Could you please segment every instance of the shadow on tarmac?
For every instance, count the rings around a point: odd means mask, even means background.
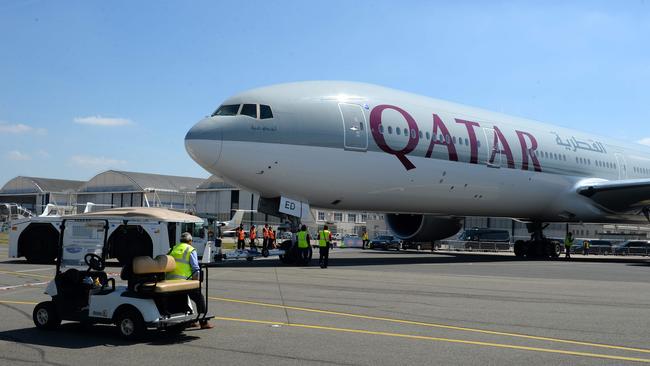
[[[190,329],[179,335],[174,335],[168,334],[163,331],[148,331],[139,342],[129,342],[120,338],[115,327],[108,325],[85,325],[78,323],[65,323],[54,330],[42,330],[35,327],[5,331],[0,332],[0,340],[24,344],[71,349],[82,349],[100,346],[117,347],[134,345],[134,343],[158,346],[173,345],[190,342],[200,338],[196,336],[188,334],[195,330]]]
[[[329,265],[333,267],[374,266],[416,264],[442,264],[465,263],[526,262],[563,262],[568,261],[563,257],[551,260],[547,259],[520,259],[512,255],[507,255],[491,253],[441,252],[389,251],[364,250],[357,253],[363,253],[363,257],[336,257],[338,250],[330,251]],[[650,266],[650,259],[642,258],[602,257],[580,257],[571,257],[568,262],[585,263],[617,263],[641,266]],[[210,265],[210,267],[267,267],[286,266],[278,260],[270,259],[265,260],[254,260],[250,262],[243,260],[227,261]],[[310,266],[318,266],[318,254],[315,250]]]

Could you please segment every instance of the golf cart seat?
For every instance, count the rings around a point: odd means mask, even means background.
[[[158,255],[155,259],[147,256],[134,257],[132,266],[133,274],[130,279],[129,287],[138,292],[151,293],[151,292],[160,294],[177,292],[194,290],[200,288],[200,282],[197,280],[165,280],[165,273],[173,271],[176,266],[176,261],[172,256],[166,255]]]

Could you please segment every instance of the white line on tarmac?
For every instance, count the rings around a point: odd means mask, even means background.
[[[31,287],[43,285],[48,283],[50,282],[39,282],[35,283],[30,283],[18,285],[8,286],[0,287],[0,291],[4,290],[8,290],[17,288],[26,287]]]
[[[14,272],[32,272],[52,270],[52,268],[38,268],[36,269],[32,269],[16,271]]]

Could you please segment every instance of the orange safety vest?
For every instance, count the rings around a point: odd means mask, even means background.
[[[245,234],[244,230],[239,230],[239,234],[238,236],[239,240],[244,240],[245,236]]]
[[[249,234],[249,238],[252,240],[256,239],[256,231],[255,229],[251,229]]]
[[[270,238],[269,237],[269,231],[265,226],[263,229],[263,237],[266,239]]]
[[[275,240],[275,235],[274,231],[270,230],[269,231],[269,237],[271,240]]]

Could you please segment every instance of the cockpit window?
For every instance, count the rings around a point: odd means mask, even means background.
[[[255,104],[244,104],[241,111],[241,114],[244,115],[257,119],[257,105]]]
[[[273,114],[271,109],[270,106],[266,105],[260,105],[260,119],[266,119],[273,118]]]
[[[223,105],[218,108],[213,114],[212,116],[233,116],[237,114],[240,105],[236,104],[232,104],[234,105]]]

